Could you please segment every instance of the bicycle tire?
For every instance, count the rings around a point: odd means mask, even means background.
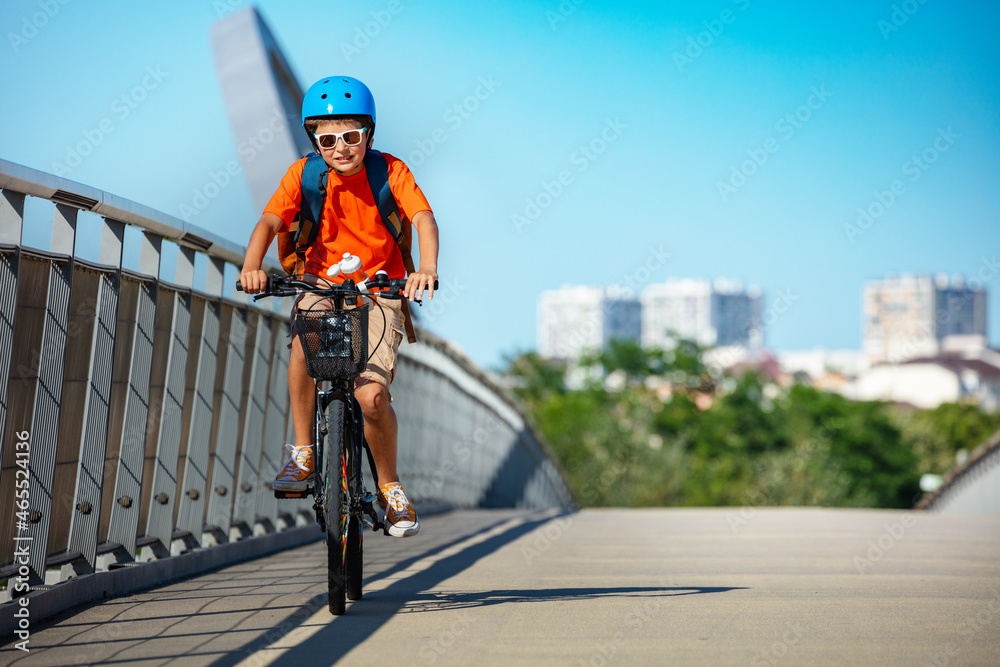
[[[363,567],[363,532],[360,519],[356,517],[350,517],[345,556],[346,595],[347,599],[354,601],[362,599],[363,593],[362,589]]]
[[[344,402],[334,399],[326,409],[327,429],[327,438],[324,504],[327,532],[329,611],[334,615],[340,615],[344,613],[346,605],[346,578],[345,567],[348,533],[348,513],[347,484],[344,439]]]

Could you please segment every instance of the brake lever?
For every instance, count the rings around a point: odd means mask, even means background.
[[[297,292],[293,290],[282,290],[284,291],[270,292],[263,292],[252,296],[253,301],[257,301],[263,298],[274,297],[281,297],[296,296]]]

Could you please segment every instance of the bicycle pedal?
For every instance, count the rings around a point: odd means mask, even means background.
[[[308,487],[305,491],[299,492],[273,490],[275,498],[280,499],[301,499],[313,494],[313,487]]]
[[[383,522],[365,515],[362,515],[362,522],[369,528],[374,532],[385,529]]]

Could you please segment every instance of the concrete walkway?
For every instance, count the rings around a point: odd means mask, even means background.
[[[450,513],[424,518],[420,535],[407,541],[366,534],[366,596],[335,620],[326,610],[325,545],[318,543],[64,615],[33,629],[28,655],[5,645],[0,652],[2,665],[326,665],[594,665],[1000,665],[1000,518],[857,510],[789,509],[647,510],[592,510],[561,516],[505,510]]]

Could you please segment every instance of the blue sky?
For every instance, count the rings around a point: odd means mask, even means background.
[[[348,3],[265,1],[257,3],[303,86],[330,74],[353,74],[373,88],[380,114],[376,146],[407,160],[434,208],[441,230],[442,299],[423,307],[426,323],[484,365],[496,368],[504,354],[534,347],[536,295],[559,285],[663,281],[670,277],[736,278],[764,289],[766,310],[782,294],[790,303],[767,330],[767,345],[777,350],[860,347],[862,285],[890,273],[981,275],[989,292],[989,328],[994,342],[1000,325],[1000,187],[1000,52],[995,35],[1000,6],[993,2],[925,0],[816,3],[740,0],[685,2],[451,2],[407,0]],[[238,157],[215,74],[208,29],[219,16],[248,4],[237,0],[161,3],[5,0],[0,9],[4,40],[0,47],[0,157],[50,173],[88,133],[102,140],[66,176],[177,216],[210,175]],[[258,216],[245,181],[236,179],[190,222],[244,245]],[[858,225],[858,208],[877,214]]]

